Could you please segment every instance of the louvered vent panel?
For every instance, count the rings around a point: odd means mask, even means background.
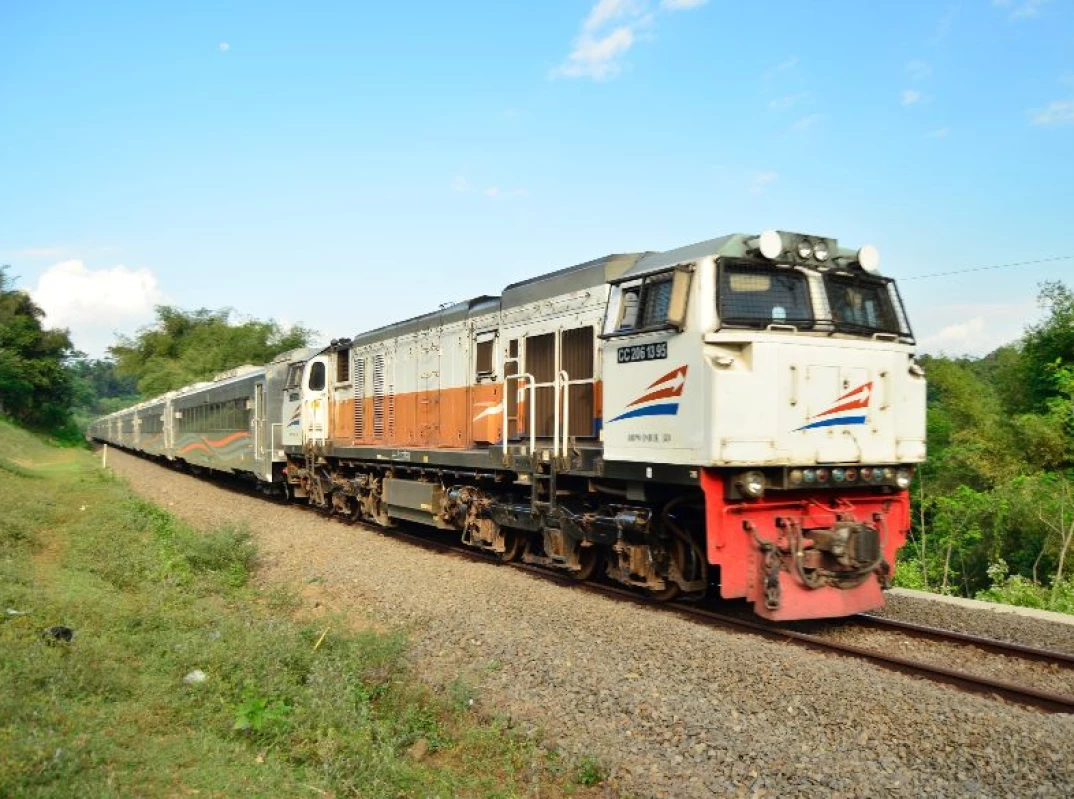
[[[385,427],[385,370],[384,357],[377,354],[374,358],[373,371],[373,436],[377,439],[383,439]]]
[[[365,385],[365,359],[355,356],[353,372],[354,410],[354,437],[359,440],[365,438],[365,407],[364,403]]]

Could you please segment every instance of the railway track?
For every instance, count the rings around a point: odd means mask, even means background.
[[[465,548],[416,533],[394,530],[392,535],[428,549],[493,563],[540,576],[574,588],[648,606],[658,606],[665,611],[674,612],[697,622],[801,646],[819,652],[856,658],[886,669],[950,685],[969,692],[1002,698],[1017,704],[1055,713],[1074,713],[1074,697],[1040,690],[1033,687],[995,679],[870,648],[833,640],[820,635],[720,612],[695,603],[680,602],[662,603],[621,587],[590,581],[582,582],[555,570],[518,562],[504,563],[494,556]],[[1059,668],[1074,669],[1074,655],[1031,647],[887,618],[859,614],[848,621],[853,624],[957,645],[973,647],[989,652],[1022,659],[1053,664]]]
[[[444,539],[441,534],[410,531],[405,528],[394,528],[389,532],[377,526],[338,517],[332,518],[448,555],[486,562],[537,575],[574,588],[676,613],[699,623],[797,645],[819,652],[864,660],[879,667],[950,685],[965,691],[999,698],[1052,713],[1074,713],[1074,697],[975,674],[848,643],[754,619],[743,618],[689,602],[661,602],[625,588],[594,581],[579,581],[560,571],[521,562],[505,563],[496,556]],[[1074,655],[1042,649],[866,614],[859,614],[847,620],[852,624],[952,644],[970,647],[1005,656],[1051,664],[1061,669],[1074,669]],[[226,485],[248,494],[248,486],[240,481],[221,481],[216,483]],[[294,507],[304,507],[325,516],[312,506],[284,502]]]

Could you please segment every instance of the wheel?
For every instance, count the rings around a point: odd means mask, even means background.
[[[689,569],[687,562],[688,553],[686,545],[676,536],[671,539],[669,550],[669,556],[678,568],[679,573],[685,575]],[[649,595],[658,602],[668,602],[677,598],[681,593],[681,587],[669,579],[665,583],[665,589],[648,591]]]
[[[525,550],[526,542],[525,534],[519,531],[504,528],[503,533],[505,545],[505,551],[499,554],[499,559],[505,563],[517,560]]]
[[[600,561],[600,549],[596,546],[583,547],[579,545],[578,551],[578,555],[581,568],[577,571],[571,573],[571,576],[578,581],[585,581],[591,579],[596,572]]]

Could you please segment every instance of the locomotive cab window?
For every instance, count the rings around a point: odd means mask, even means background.
[[[795,270],[773,268],[752,264],[723,263],[720,273],[718,306],[721,323],[725,325],[763,328],[772,325],[792,325],[799,328],[813,328],[814,316],[810,300],[808,281],[805,275]]]
[[[336,351],[336,384],[350,382],[350,349]]]
[[[296,389],[300,387],[304,363],[298,363],[290,365],[285,384],[285,389]]]
[[[320,391],[324,389],[326,384],[326,370],[324,362],[317,361],[312,364],[308,384],[308,388],[313,391]]]
[[[622,283],[613,287],[609,301],[604,336],[626,335],[665,329],[682,329],[684,325],[691,273],[688,269],[677,268]]]
[[[835,329],[841,332],[869,335],[876,333],[886,333],[896,335],[910,335],[901,322],[898,310],[898,298],[890,281],[865,275],[828,273],[824,278],[825,290]]]

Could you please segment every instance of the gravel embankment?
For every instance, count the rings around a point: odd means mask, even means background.
[[[235,493],[115,451],[109,462],[138,492],[200,526],[239,521],[254,530],[262,557],[260,580],[292,587],[313,607],[352,614],[355,622],[399,623],[411,630],[414,667],[434,684],[445,685],[458,677],[477,687],[478,706],[489,714],[508,714],[522,730],[540,729],[546,740],[569,756],[592,755],[612,769],[608,791],[632,796],[683,797],[718,795],[811,796],[819,793],[852,796],[924,795],[1063,796],[1074,794],[1074,717],[1047,715],[874,668],[866,664],[706,627],[660,611],[577,592],[512,570],[432,553],[376,533]],[[929,624],[945,624],[930,611]]]
[[[892,631],[871,629],[848,622],[841,624],[822,625],[807,631],[823,638],[964,672],[969,674],[1031,687],[1043,691],[1074,697],[1074,669],[1051,663],[991,652],[967,644],[943,642]]]
[[[886,594],[887,604],[874,615],[920,623],[935,627],[963,632],[1031,646],[1055,650],[1074,654],[1074,625],[1057,624],[1046,620],[1015,614],[976,610],[914,597]]]

